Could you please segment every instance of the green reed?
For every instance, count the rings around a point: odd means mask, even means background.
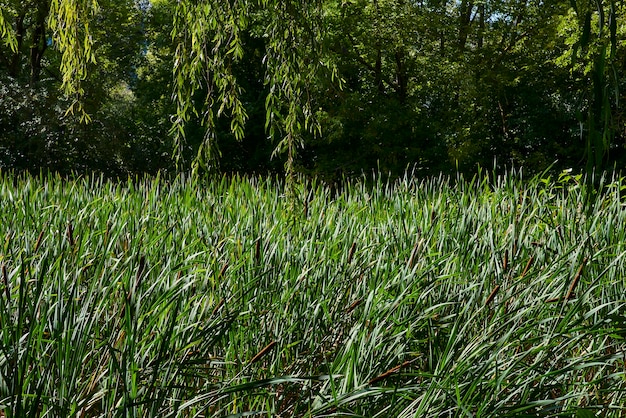
[[[107,416],[140,417],[167,416],[493,416],[619,416],[625,409],[626,290],[624,180],[602,181],[592,199],[584,179],[564,173],[556,178],[522,179],[518,172],[500,177],[479,176],[471,180],[438,178],[418,182],[408,177],[394,182],[351,182],[334,191],[314,181],[302,182],[288,202],[281,182],[272,179],[228,177],[206,183],[181,177],[167,181],[160,178],[110,182],[97,177],[69,180],[51,176],[31,176],[0,173],[0,410],[7,416]]]

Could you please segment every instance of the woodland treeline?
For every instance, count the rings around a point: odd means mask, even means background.
[[[114,176],[135,173],[194,169],[244,173],[301,172],[328,177],[378,171],[400,173],[409,167],[421,175],[456,171],[471,172],[477,167],[523,167],[529,173],[550,167],[590,169],[625,165],[626,120],[620,103],[626,98],[626,6],[617,0],[177,0],[0,0],[0,168],[21,170],[98,171]]]

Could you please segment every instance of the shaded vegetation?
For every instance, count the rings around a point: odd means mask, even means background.
[[[60,172],[101,172],[111,176],[188,170],[254,174],[296,172],[332,179],[378,171],[400,176],[410,166],[421,177],[442,172],[474,174],[479,167],[522,167],[530,174],[547,169],[583,168],[589,173],[613,166],[624,168],[624,69],[625,4],[616,0],[482,1],[433,0],[415,1],[391,0],[288,0],[177,0],[2,0],[0,18],[0,167],[37,172],[42,168]]]

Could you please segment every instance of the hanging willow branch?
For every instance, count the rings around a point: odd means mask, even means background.
[[[286,155],[286,175],[293,176],[298,149],[303,146],[305,135],[319,135],[321,128],[315,117],[315,108],[309,88],[322,70],[329,70],[333,79],[336,73],[334,66],[325,61],[322,47],[325,33],[323,0],[178,0],[175,8],[172,37],[176,45],[173,66],[174,86],[173,97],[177,109],[171,131],[174,137],[176,160],[180,161],[185,141],[185,129],[192,117],[199,118],[205,129],[205,136],[195,159],[194,168],[212,169],[217,167],[220,155],[216,139],[216,119],[223,116],[230,118],[230,130],[236,140],[242,140],[248,115],[245,107],[241,100],[242,90],[233,69],[243,58],[244,50],[242,35],[248,28],[250,20],[255,19],[255,26],[264,28],[265,53],[263,59],[266,71],[264,81],[268,90],[265,102],[267,133],[277,142],[274,155]],[[67,113],[78,112],[84,121],[90,120],[83,108],[84,89],[82,84],[87,76],[88,65],[96,62],[90,24],[99,11],[98,0],[52,0],[48,23],[53,33],[52,42],[61,53],[62,90],[73,101]],[[15,36],[4,11],[0,11],[0,34],[6,43],[15,49]],[[198,106],[197,96],[201,91],[206,95]]]
[[[6,11],[3,2],[0,3],[4,7],[0,7],[0,36],[4,41],[5,45],[9,47],[13,52],[17,52],[17,39],[14,31],[10,24],[8,23],[5,15]]]
[[[200,117],[205,129],[205,138],[199,149],[194,168],[216,166],[219,156],[215,135],[215,118],[227,113],[231,116],[231,130],[237,140],[241,140],[244,135],[244,125],[248,117],[240,98],[241,90],[233,73],[233,65],[243,57],[243,48],[241,34],[247,27],[249,6],[246,0],[225,1],[221,0],[206,0],[202,1],[182,0],[177,3],[174,18],[174,27],[172,35],[177,45],[174,60],[174,91],[173,95],[177,108],[177,112],[172,129],[175,140],[175,154],[178,163],[181,157],[185,136],[185,126],[192,116]],[[194,94],[204,89],[207,93],[201,109],[197,109],[193,103]]]
[[[172,37],[177,43],[174,66],[175,98],[177,112],[172,131],[175,137],[176,155],[180,158],[185,137],[185,126],[192,116],[200,117],[206,130],[205,137],[196,157],[195,167],[211,168],[216,166],[220,155],[215,136],[215,119],[225,114],[231,118],[231,132],[238,141],[244,137],[244,126],[248,116],[240,98],[242,91],[233,72],[233,66],[243,58],[242,32],[246,30],[251,19],[261,19],[266,47],[263,63],[266,69],[265,82],[269,92],[265,101],[267,133],[278,141],[273,156],[286,155],[286,172],[289,177],[293,175],[297,150],[304,145],[303,133],[320,133],[320,124],[315,120],[309,85],[322,67],[332,68],[322,60],[323,20],[322,0],[299,1],[263,0],[252,1],[244,0],[204,0],[200,1],[182,0],[177,3]],[[192,102],[194,95],[203,90],[207,93],[200,110]],[[272,13],[261,13],[270,9]]]
[[[72,102],[66,113],[78,113],[82,121],[90,121],[89,115],[84,111],[82,100],[84,93],[82,83],[87,77],[87,64],[96,62],[93,46],[94,42],[89,29],[89,23],[98,12],[99,8],[97,0],[53,0],[51,4],[48,24],[53,32],[53,42],[61,53],[61,60],[60,69],[62,76],[62,90],[67,97],[71,98]]]
[[[263,1],[266,6],[271,2],[276,12],[268,26],[267,35],[269,39],[265,57],[267,71],[266,82],[269,86],[269,93],[266,99],[266,128],[272,138],[278,137],[278,142],[273,155],[286,154],[285,170],[289,179],[293,176],[295,169],[295,161],[298,148],[304,147],[303,133],[308,132],[319,133],[321,128],[314,115],[308,81],[315,78],[322,64],[321,59],[322,32],[321,17],[322,4],[317,2]]]

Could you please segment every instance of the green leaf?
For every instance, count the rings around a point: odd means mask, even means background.
[[[582,47],[586,47],[589,43],[591,35],[591,12],[589,11],[584,15],[583,29],[580,40],[580,44]]]
[[[586,409],[577,409],[576,414],[576,418],[594,418],[597,416],[596,415],[593,411]]]

